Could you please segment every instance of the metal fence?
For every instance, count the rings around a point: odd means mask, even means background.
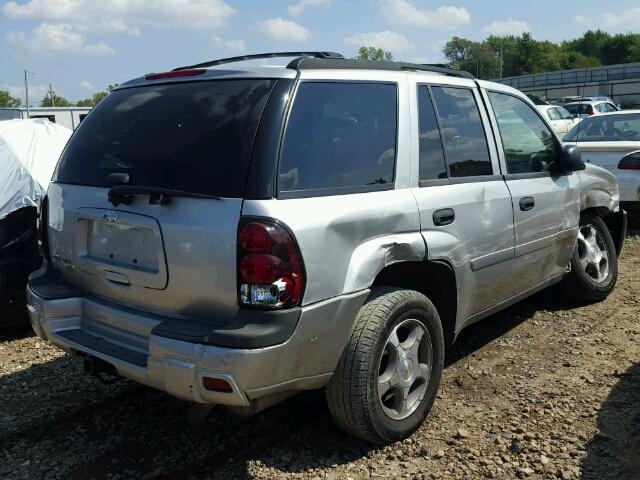
[[[640,63],[631,63],[598,67],[549,72],[542,74],[525,75],[516,77],[506,77],[495,81],[511,86],[518,89],[529,88],[559,86],[575,84],[594,83],[608,83],[614,81],[640,79]]]

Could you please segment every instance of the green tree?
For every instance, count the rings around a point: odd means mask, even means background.
[[[95,93],[89,98],[78,101],[76,105],[80,107],[92,107],[98,104],[101,100],[105,98],[109,92],[110,92],[118,86],[118,84],[109,84],[105,91]]]
[[[384,61],[393,61],[394,58],[391,52],[386,51],[382,49],[369,46],[363,46],[359,48],[359,53],[357,59],[363,60]]]
[[[98,104],[101,100],[107,96],[108,92],[98,92],[94,94],[93,93],[92,97],[78,101],[76,104],[79,107],[93,107]]]
[[[0,108],[13,108],[21,106],[21,100],[17,98],[12,97],[9,92],[4,90],[0,90]]]
[[[60,107],[67,107],[72,106],[72,103],[67,100],[66,98],[59,96],[53,92],[53,100],[52,102],[51,94],[47,93],[40,103],[40,107],[53,107],[51,106]]]

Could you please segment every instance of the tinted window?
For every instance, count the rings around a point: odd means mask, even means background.
[[[419,133],[419,176],[420,180],[427,180],[447,178],[442,142],[428,86],[418,86]]]
[[[547,110],[548,116],[551,121],[561,120],[561,118],[560,114],[556,108],[552,108]]]
[[[640,141],[640,114],[617,114],[612,115],[593,117],[587,118],[577,125],[565,136],[564,141],[570,141],[590,142],[599,141]]]
[[[522,100],[513,96],[490,91],[489,95],[492,106],[496,114],[498,126],[504,150],[508,173],[526,173],[547,171],[560,153],[560,147],[550,130],[531,106]],[[503,120],[508,112],[509,121]]]
[[[476,102],[472,90],[461,88],[433,87],[432,90],[437,111],[451,177],[459,177],[483,175],[491,175],[492,171],[487,142]]]
[[[59,182],[107,187],[107,175],[114,172],[129,172],[132,185],[159,187],[220,196],[239,197],[243,195],[247,169],[254,137],[262,110],[274,82],[270,80],[235,80],[231,81],[189,82],[117,90],[106,96],[80,124],[61,157],[54,180]]]
[[[302,82],[298,90],[287,125],[281,152],[278,186],[279,191],[287,191],[349,187],[393,183],[394,171],[396,146],[397,110],[397,85],[379,84],[315,82]]]
[[[565,105],[565,109],[571,113],[575,115],[589,115],[593,113],[593,107],[588,104],[571,104],[569,105]]]
[[[609,112],[613,112],[618,111],[618,108],[612,104],[608,103],[606,105],[608,113]]]

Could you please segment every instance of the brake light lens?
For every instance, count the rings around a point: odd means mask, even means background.
[[[276,308],[284,308],[299,305],[303,292],[305,277],[300,253],[292,234],[281,224],[272,220],[260,219],[247,219],[240,222],[238,234],[238,277],[239,301],[241,305],[246,305]]]
[[[592,105],[588,105],[587,112],[589,116],[593,116],[595,113],[594,109]]]
[[[640,152],[635,152],[626,156],[620,161],[618,165],[618,169],[633,170],[640,170]]]
[[[49,260],[48,244],[47,237],[47,215],[48,199],[46,195],[37,202],[36,236],[39,253],[46,259]]]
[[[146,74],[144,78],[147,80],[153,80],[171,78],[176,78],[193,76],[202,75],[207,71],[204,69],[186,69],[184,70],[170,71],[166,72]]]

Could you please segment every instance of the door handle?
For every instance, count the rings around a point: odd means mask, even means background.
[[[524,197],[520,199],[519,204],[521,211],[529,211],[533,209],[535,205],[535,199],[532,197]]]
[[[455,211],[450,208],[444,208],[446,209],[441,209],[434,211],[433,216],[433,221],[434,225],[439,226],[443,226],[451,224],[455,221]]]

